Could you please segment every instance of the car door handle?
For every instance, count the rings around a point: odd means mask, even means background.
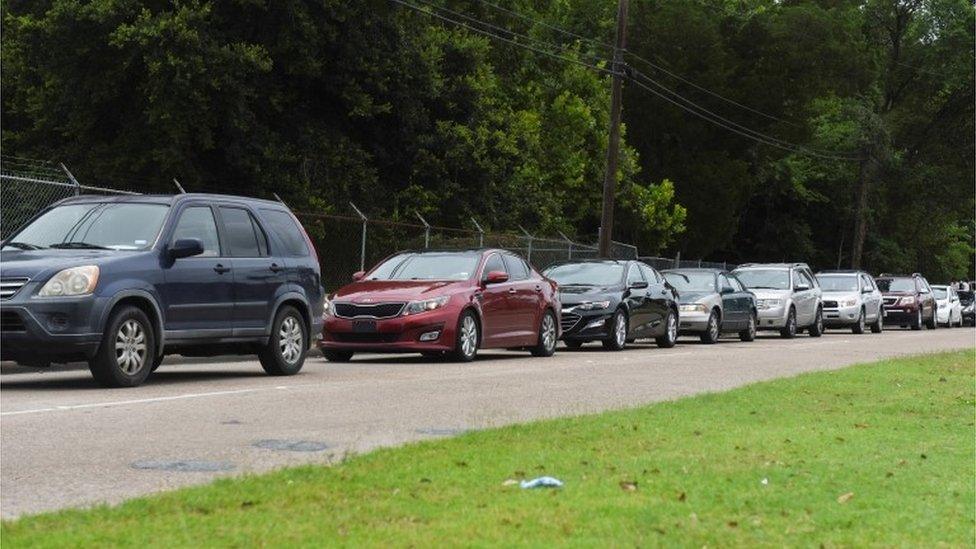
[[[516,288],[510,288],[508,291],[509,294],[516,294],[517,292]]]
[[[272,263],[269,267],[271,271],[276,273],[281,271],[284,269],[276,263]]]
[[[230,267],[225,267],[221,264],[218,264],[213,267],[214,271],[218,273],[218,274],[222,274],[231,271]]]

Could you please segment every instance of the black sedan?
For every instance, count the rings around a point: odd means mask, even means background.
[[[554,265],[545,270],[544,275],[558,283],[562,308],[561,320],[563,339],[569,349],[577,349],[585,342],[600,341],[607,350],[621,350],[630,342],[639,339],[654,338],[660,347],[672,347],[676,342],[679,321],[677,295],[661,274],[649,266],[639,261],[607,260],[583,260]]]

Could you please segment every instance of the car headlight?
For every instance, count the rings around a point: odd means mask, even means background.
[[[899,303],[902,305],[914,305],[916,301],[916,300],[915,296],[905,296],[900,298]]]
[[[442,296],[440,297],[418,301],[409,302],[406,307],[404,314],[408,315],[431,311],[438,309],[447,303],[449,299],[449,296]]]
[[[331,299],[325,295],[323,305],[323,317],[329,317],[334,316],[334,310]]]
[[[975,310],[976,310],[976,306],[975,306],[972,304],[965,306],[963,310],[965,312],[971,312]]]
[[[601,310],[610,307],[610,301],[590,301],[588,302],[584,302],[576,306],[575,309],[583,311]]]
[[[53,276],[40,290],[37,295],[41,297],[54,297],[79,296],[91,294],[96,286],[99,276],[99,268],[95,266],[81,266],[62,270]]]
[[[852,307],[857,305],[859,301],[855,298],[851,298],[840,302],[840,306],[845,308],[848,307]]]
[[[704,313],[707,309],[705,305],[698,303],[692,304],[683,304],[679,305],[679,312],[697,312]]]
[[[768,309],[777,308],[782,305],[782,299],[758,299],[757,302],[757,308],[762,309]]]

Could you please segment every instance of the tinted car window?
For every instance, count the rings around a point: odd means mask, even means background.
[[[488,273],[495,271],[507,272],[506,268],[502,259],[499,254],[492,254],[488,259],[483,270],[483,278],[487,276]]]
[[[279,210],[267,209],[261,209],[260,214],[270,232],[275,235],[284,247],[284,253],[280,255],[298,256],[303,257],[309,255],[309,250],[305,239],[301,229],[296,223],[292,216],[287,212]]]
[[[220,207],[226,239],[229,247],[230,255],[236,257],[260,257],[267,254],[267,243],[263,233],[256,224],[247,210],[229,207]]]
[[[172,241],[192,238],[199,239],[203,245],[204,252],[200,255],[206,257],[220,256],[220,250],[219,239],[215,220],[211,208],[207,206],[193,206],[183,209],[173,234]]]
[[[526,280],[529,276],[529,270],[523,259],[510,255],[506,254],[504,258],[506,264],[512,280]]]

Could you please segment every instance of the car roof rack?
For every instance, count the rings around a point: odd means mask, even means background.
[[[737,268],[769,267],[780,268],[804,268],[809,269],[809,264],[802,262],[772,262],[768,263],[746,263],[738,266]]]
[[[864,272],[856,269],[826,269],[828,270],[823,270],[816,273],[816,275],[825,274],[860,274]]]
[[[878,277],[899,278],[910,278],[917,277],[924,278],[919,272],[915,272],[910,274],[886,273],[881,273]]]

